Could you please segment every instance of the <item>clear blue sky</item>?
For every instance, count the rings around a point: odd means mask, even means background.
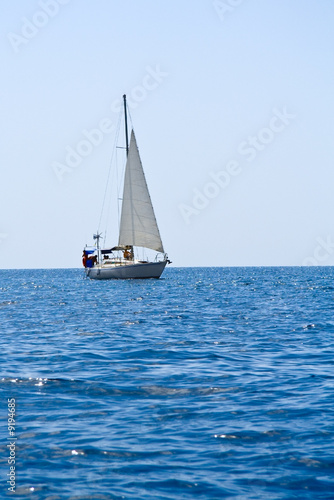
[[[333,163],[334,3],[330,0],[171,0],[167,2],[148,0],[119,2],[114,0],[1,0],[1,133],[0,268],[80,267],[82,249],[97,228],[114,138],[113,128],[117,120],[117,101],[125,93],[129,96],[138,144],[165,248],[175,266],[214,266],[334,264],[334,167]],[[89,136],[98,143],[85,150],[87,134],[97,128],[103,129],[102,135]],[[79,148],[82,156],[70,159],[68,153]],[[116,235],[109,242],[117,243]]]

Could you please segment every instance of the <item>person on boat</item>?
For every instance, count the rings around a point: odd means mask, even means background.
[[[129,247],[126,247],[123,253],[124,259],[129,260],[133,260],[133,249],[130,245]]]
[[[89,254],[85,251],[83,251],[83,255],[82,262],[84,267],[87,268],[91,268],[95,265],[93,264],[97,264],[97,256],[88,256]]]

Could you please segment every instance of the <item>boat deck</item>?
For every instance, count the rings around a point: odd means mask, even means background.
[[[109,259],[104,261],[102,262],[104,263],[93,266],[96,268],[101,268],[99,269],[114,267],[122,266],[126,266],[140,264],[146,264],[149,262],[147,261],[134,260],[116,259]]]

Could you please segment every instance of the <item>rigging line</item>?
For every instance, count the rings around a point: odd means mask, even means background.
[[[109,182],[112,164],[115,152],[117,139],[118,135],[117,130],[119,130],[119,124],[121,117],[121,111],[119,114],[117,128],[111,158],[109,166],[109,167],[106,186],[103,199],[102,205],[99,222],[98,226],[98,230],[100,230],[101,223],[102,219],[102,215],[103,215],[106,198]]]
[[[118,157],[118,153],[116,153],[116,161],[117,165],[116,172],[116,197],[117,215],[117,225],[118,233],[119,235],[120,225],[120,220],[119,197],[119,192],[120,188],[118,174],[118,166],[119,162]]]
[[[120,227],[120,223],[119,204],[119,192],[120,188],[119,181],[119,177],[118,172],[119,174],[118,164],[119,166],[118,152],[116,152],[116,196],[117,216],[117,231],[119,236]],[[122,119],[120,124],[120,128],[123,124],[123,113],[122,115]],[[117,243],[118,245],[118,241],[117,239]]]
[[[127,163],[127,157],[125,154],[125,158],[123,161],[122,171],[121,176],[120,183],[118,177],[117,178],[117,207],[118,219],[117,217],[118,223],[118,235],[120,231],[120,205],[119,201],[122,200],[123,193],[120,192],[122,188],[124,183],[126,163]],[[130,113],[128,104],[126,101],[126,106],[127,116],[130,117],[131,125],[133,130],[133,128],[132,119]],[[125,115],[124,117],[124,127],[125,125]],[[118,170],[117,168],[116,175],[118,175]]]
[[[118,218],[117,216],[118,226],[118,234],[120,231],[120,201],[123,200],[123,196],[122,187],[124,191],[124,185],[125,171],[127,159],[126,156],[122,155],[122,162],[123,162],[120,180],[118,177],[118,168],[117,171],[117,212]]]
[[[111,188],[113,188],[114,184],[114,178],[116,175],[116,193],[117,191],[117,181],[118,175],[117,154],[117,143],[118,143],[121,124],[121,111],[120,113],[116,133],[115,143],[113,152],[115,156],[115,165],[113,169],[113,173],[111,181]],[[110,191],[108,206],[107,205],[106,216],[104,238],[104,242],[106,241],[107,235],[107,230],[109,226],[109,219],[111,211],[111,203],[113,199],[112,191],[111,193]]]
[[[131,126],[131,130],[134,130],[134,127],[131,114],[130,115],[130,111],[128,105],[127,106],[127,112],[129,119],[130,117]]]

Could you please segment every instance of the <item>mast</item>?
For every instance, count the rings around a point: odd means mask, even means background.
[[[128,157],[129,148],[128,137],[127,114],[127,109],[126,100],[126,96],[125,94],[123,95],[124,107],[125,124],[125,128],[126,146],[126,153]]]
[[[129,149],[128,130],[127,119],[127,111],[126,94],[123,95],[124,107],[125,126],[126,150],[126,155],[128,159]],[[133,247],[131,244],[130,249],[130,257],[133,261],[134,256],[133,251]]]

